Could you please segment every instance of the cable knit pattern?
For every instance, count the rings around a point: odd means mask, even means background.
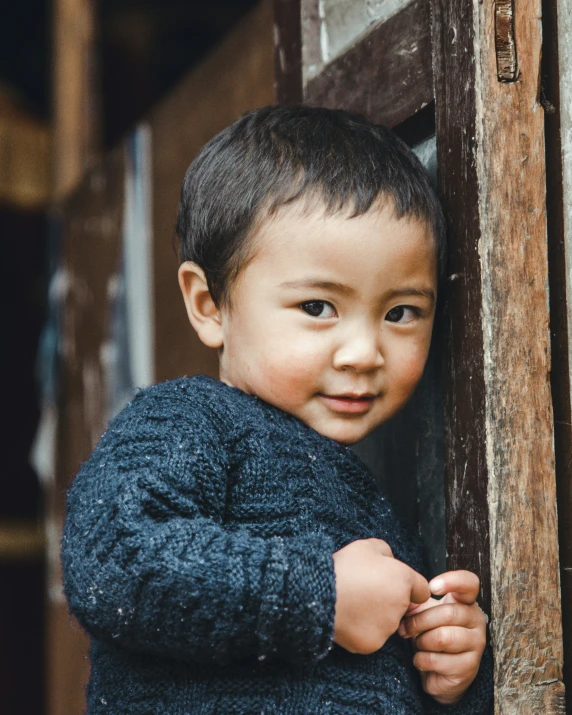
[[[388,541],[396,557],[422,571],[418,545],[410,533],[399,523],[369,472],[350,449],[322,436],[293,417],[255,398],[213,379],[200,376],[172,381],[143,390],[113,421],[70,488],[62,549],[65,590],[70,608],[92,637],[91,676],[88,688],[88,712],[92,715],[211,715],[227,713],[235,715],[351,715],[433,713],[483,715],[490,710],[492,694],[490,654],[485,657],[478,678],[457,706],[441,707],[421,692],[408,643],[394,635],[379,652],[368,656],[352,655],[332,643],[335,602],[334,552],[355,539],[374,537]]]

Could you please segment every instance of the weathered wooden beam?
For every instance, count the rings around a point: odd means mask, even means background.
[[[373,28],[353,46],[326,66],[319,75],[307,82],[304,92],[304,100],[311,104],[335,108],[340,106],[363,114],[391,127],[405,120],[433,100],[429,6],[424,0],[415,0],[386,21]],[[355,73],[359,67],[359,78]]]
[[[495,658],[495,711],[504,714],[563,713],[561,610],[558,555],[548,312],[544,124],[538,85],[541,49],[540,0],[523,0],[514,7],[514,44],[518,73],[513,82],[499,76],[499,67],[506,67],[506,56],[499,51],[495,22],[498,3],[481,3],[471,0],[432,0],[436,118],[441,193],[450,222],[451,257],[448,296],[448,365],[446,385],[446,452],[450,567],[471,567],[483,576],[483,603],[491,608],[491,632]]]
[[[274,61],[275,95],[277,103],[290,104],[302,102],[302,50],[301,27],[301,0],[274,0],[274,25],[273,29],[274,41]]]
[[[572,48],[569,43],[572,36],[572,0],[546,0],[543,4],[544,45],[543,49],[542,100],[546,110],[547,169],[550,287],[551,292],[552,380],[555,427],[555,443],[558,507],[564,648],[564,681],[569,694],[572,688],[572,399],[572,361],[572,139]],[[572,697],[567,696],[567,714],[572,713]]]

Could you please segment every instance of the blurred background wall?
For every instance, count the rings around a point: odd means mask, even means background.
[[[273,102],[272,10],[269,3],[246,0],[28,0],[4,5],[0,27],[0,213],[2,344],[2,465],[0,480],[0,708],[1,715],[79,715],[83,710],[83,688],[88,671],[86,638],[68,616],[61,588],[58,553],[66,488],[111,416],[128,399],[136,385],[198,371],[215,374],[215,358],[192,338],[178,293],[172,240],[179,189],[187,165],[204,142],[247,109]]]

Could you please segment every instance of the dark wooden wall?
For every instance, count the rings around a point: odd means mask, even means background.
[[[84,712],[83,688],[88,676],[87,638],[69,616],[61,588],[58,552],[64,513],[64,493],[82,461],[86,459],[104,429],[108,413],[102,348],[109,336],[111,314],[110,281],[118,270],[122,249],[122,229],[125,216],[124,185],[127,147],[123,144],[107,154],[104,160],[87,175],[77,190],[61,208],[57,223],[60,235],[62,276],[65,293],[62,305],[62,344],[56,484],[49,494],[48,515],[49,595],[48,618],[48,715],[79,715]],[[194,373],[217,374],[216,355],[202,346],[189,326],[177,283],[177,262],[172,246],[179,192],[184,172],[200,147],[222,128],[249,109],[273,102],[272,17],[270,4],[263,2],[147,117],[151,140],[152,163],[151,188],[152,201],[153,277],[156,381]]]

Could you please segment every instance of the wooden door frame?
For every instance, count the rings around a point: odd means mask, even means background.
[[[302,46],[294,39],[305,17],[315,17],[315,0],[275,0],[275,17],[277,100],[297,103],[301,96],[309,103],[355,109],[393,127],[407,117],[394,112],[395,102],[383,102],[392,93],[380,91],[379,78],[402,79],[403,106],[414,114],[421,81],[413,65],[432,66],[441,197],[449,220],[450,260],[446,291],[445,353],[446,494],[449,568],[470,568],[482,576],[481,602],[492,618],[491,633],[495,657],[495,711],[499,713],[564,713],[563,654],[558,548],[554,438],[550,356],[544,111],[538,86],[542,48],[541,0],[481,2],[474,0],[432,0],[428,3],[413,1],[389,21],[379,25],[302,87]],[[400,53],[404,63],[393,76],[396,43],[405,42],[412,49],[427,46],[408,38],[425,36],[430,8],[432,51]],[[356,87],[356,65],[365,87]]]

